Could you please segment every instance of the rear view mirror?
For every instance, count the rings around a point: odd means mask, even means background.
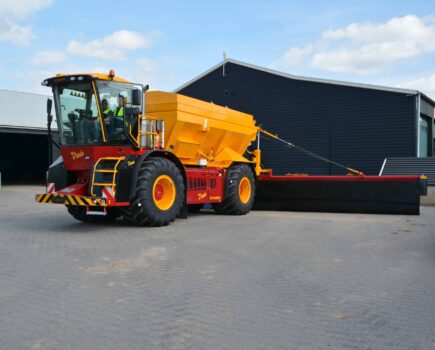
[[[51,99],[47,99],[47,119],[48,123],[51,123],[52,117],[52,113],[51,115],[52,109],[52,101]]]
[[[132,92],[132,105],[134,106],[138,106],[142,105],[142,91],[138,89],[133,89]]]
[[[51,114],[52,106],[52,101],[51,99],[47,99],[47,114]]]
[[[51,132],[52,114],[52,101],[51,99],[47,99],[47,134],[49,142],[48,143],[48,156],[49,166],[52,162],[53,158],[52,145],[54,142],[57,146],[57,144],[53,141]]]

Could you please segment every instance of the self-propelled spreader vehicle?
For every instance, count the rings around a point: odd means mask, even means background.
[[[273,176],[271,169],[262,169],[259,133],[263,133],[272,139],[279,140],[277,136],[262,130],[251,115],[178,94],[158,91],[149,91],[140,84],[134,84],[118,77],[111,71],[108,75],[99,73],[66,75],[60,74],[42,83],[52,88],[60,145],[61,156],[49,166],[46,193],[36,195],[36,201],[43,203],[64,204],[73,217],[84,222],[114,220],[121,217],[127,222],[138,225],[157,226],[167,225],[178,216],[185,217],[189,211],[197,211],[205,204],[210,204],[216,212],[224,214],[246,214],[251,210],[257,193],[258,208],[292,210],[299,206],[303,210],[323,210],[334,209],[324,201],[343,202],[342,193],[346,194],[344,208],[365,211],[363,203],[377,199],[361,200],[360,192],[368,193],[363,187],[377,185],[376,196],[386,199],[392,190],[396,196],[387,205],[397,202],[397,193],[401,192],[400,207],[391,211],[414,211],[423,179],[419,177],[370,177],[347,168],[354,176],[329,177],[293,176]],[[48,100],[47,108],[50,132],[52,101]],[[349,197],[352,191],[348,186],[359,187],[354,199]],[[402,186],[399,192],[395,187],[399,182]],[[404,207],[403,196],[407,197]],[[340,199],[334,199],[336,192]],[[282,141],[288,146],[295,145]]]

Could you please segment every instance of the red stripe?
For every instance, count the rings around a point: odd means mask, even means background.
[[[104,187],[103,188],[102,193],[103,191],[103,196],[105,195],[108,201],[110,202],[115,201],[115,199],[109,191]]]
[[[47,193],[51,194],[51,193],[55,192],[55,184],[53,183],[48,183],[47,186]]]

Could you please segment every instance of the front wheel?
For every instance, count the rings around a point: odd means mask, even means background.
[[[133,200],[128,208],[123,209],[123,216],[126,221],[135,225],[150,226],[164,226],[175,220],[180,211],[184,201],[184,182],[180,171],[173,162],[165,158],[156,157],[147,159],[142,163],[139,171],[136,186],[136,192]]]
[[[251,210],[254,200],[256,187],[254,175],[251,168],[245,164],[236,164],[229,168],[226,178],[225,185],[225,195],[222,202],[213,205],[214,210],[219,214],[236,215],[242,215],[246,214]]]

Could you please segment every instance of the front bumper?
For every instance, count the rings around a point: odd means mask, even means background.
[[[48,194],[39,194],[35,195],[35,199],[37,203],[58,204],[63,204],[69,206],[100,206],[104,207],[108,205],[106,198],[81,196],[76,195],[64,194],[50,193]]]

